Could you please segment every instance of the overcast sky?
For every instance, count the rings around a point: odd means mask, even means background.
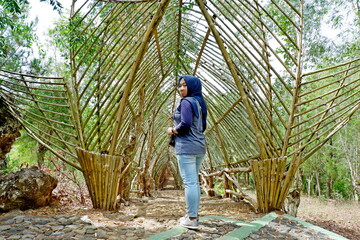
[[[40,0],[29,0],[31,8],[30,11],[30,17],[32,21],[38,16],[37,34],[41,43],[45,46],[48,39],[47,33],[49,28],[53,27],[53,22],[60,17],[59,13],[56,11],[54,11],[51,5],[45,2],[40,2]],[[336,34],[339,33],[340,29],[336,30],[328,28],[330,27],[325,25],[321,29],[321,34],[333,40],[336,38]],[[62,11],[65,16],[69,16],[69,11],[72,1],[73,0],[57,0],[64,6]],[[79,6],[86,0],[78,0],[76,5]]]
[[[31,8],[30,11],[30,15],[31,19],[35,19],[35,17],[38,17],[39,21],[37,29],[37,33],[39,37],[39,38],[46,37],[47,35],[47,31],[53,24],[53,23],[59,16],[58,12],[53,10],[51,5],[48,5],[50,4],[44,2],[40,2],[40,0],[29,0]],[[63,6],[64,7],[63,12],[63,14],[68,15],[72,0],[58,0]],[[322,34],[333,39],[334,35],[339,32],[339,30],[335,31],[335,34],[333,28],[331,31],[328,27],[324,26],[322,30]],[[81,1],[77,1],[77,6],[81,6],[79,2],[83,2],[83,0],[79,0]]]
[[[30,12],[30,16],[31,20],[34,20],[37,16],[39,20],[37,27],[37,34],[39,38],[46,37],[48,29],[53,26],[53,22],[60,17],[60,16],[57,11],[54,11],[52,6],[49,4],[45,2],[40,2],[40,0],[29,0],[29,1],[31,7]],[[70,9],[71,4],[72,0],[58,0],[63,6],[64,7],[63,12],[63,14],[68,14],[68,9]]]

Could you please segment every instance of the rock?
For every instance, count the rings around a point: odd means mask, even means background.
[[[17,172],[4,175],[0,176],[0,212],[5,212],[14,209],[18,209],[22,210],[31,209],[42,207],[48,205],[50,202],[53,189],[57,186],[57,179],[56,179],[34,166],[30,168],[24,168]]]
[[[4,156],[9,152],[10,152],[11,147],[16,138],[20,136],[20,132],[21,126],[17,119],[13,117],[10,113],[9,109],[3,98],[0,97],[0,159],[3,159],[2,162],[5,161]]]

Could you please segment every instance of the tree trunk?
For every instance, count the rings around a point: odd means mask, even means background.
[[[326,183],[327,189],[327,198],[331,199],[332,197],[332,179],[329,175],[327,178],[327,185]]]
[[[39,143],[37,145],[36,156],[37,154],[37,159],[38,167],[41,168],[44,163],[44,160],[45,154],[47,150],[47,148],[43,145]]]
[[[123,167],[121,171],[122,171],[122,176],[120,179],[119,184],[118,193],[120,197],[120,201],[124,203],[128,202],[130,199],[131,182],[132,180],[131,175],[129,174],[131,167],[131,163],[125,163]],[[118,207],[119,209],[119,206]]]
[[[311,184],[313,177],[313,175],[312,175],[306,179],[307,183],[307,195],[310,196],[311,194]]]
[[[358,152],[360,152],[358,148],[358,144],[348,144],[348,141],[346,141],[346,127],[345,130],[345,136],[344,138],[342,132],[339,133],[340,141],[343,148],[344,149],[345,159],[348,166],[352,184],[354,197],[353,197],[355,201],[359,201],[360,191],[360,178],[358,178],[359,174],[358,170],[359,168],[357,159],[359,159]],[[357,132],[354,138],[357,140],[360,136],[359,132]]]
[[[300,170],[296,173],[294,181],[289,191],[289,193],[285,200],[284,205],[284,211],[288,214],[295,217],[297,216],[298,209],[300,202],[300,198],[302,186],[302,182],[301,179],[302,179]]]
[[[320,196],[321,194],[321,187],[320,183],[319,174],[317,170],[315,174],[316,180],[316,184],[317,196]]]
[[[122,176],[119,183],[118,193],[120,197],[120,201],[126,202],[130,200],[130,194],[132,177],[129,173],[131,170],[133,155],[133,151],[134,151],[137,139],[136,140],[135,129],[134,124],[131,124],[130,128],[133,129],[130,131],[129,138],[129,142],[124,148],[123,154],[122,158],[124,163],[121,172],[122,172]]]

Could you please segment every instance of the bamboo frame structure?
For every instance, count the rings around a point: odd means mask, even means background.
[[[203,91],[209,110],[208,128],[205,133],[207,141],[207,153],[202,168],[202,175],[209,195],[219,195],[214,186],[219,177],[229,185],[224,195],[232,195],[245,199],[257,209],[263,212],[281,209],[296,172],[302,163],[309,158],[349,121],[360,106],[360,57],[329,67],[304,72],[304,36],[306,29],[304,18],[307,13],[302,0],[295,3],[285,0],[270,1],[196,0],[185,2],[181,0],[115,1],[85,0],[81,6],[74,0],[71,9],[68,38],[71,76],[67,78],[42,76],[0,70],[0,97],[7,102],[13,114],[33,137],[62,160],[83,172],[92,196],[94,208],[114,209],[115,192],[108,198],[104,198],[105,185],[115,190],[122,179],[111,179],[116,175],[122,178],[134,176],[132,168],[136,168],[140,176],[159,179],[166,170],[176,174],[177,163],[168,146],[165,128],[172,125],[171,115],[178,102],[177,80],[180,75],[193,74],[203,80]],[[241,186],[234,175],[250,173],[253,177],[257,194],[257,201],[252,200],[241,191]],[[146,184],[137,184],[145,189],[138,190],[145,194],[148,190]],[[99,165],[91,162],[99,158]]]

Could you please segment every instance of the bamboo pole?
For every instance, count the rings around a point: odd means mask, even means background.
[[[144,55],[149,42],[152,36],[154,31],[161,20],[170,1],[168,0],[162,0],[162,1],[157,11],[153,17],[151,22],[148,27],[143,39],[142,43],[138,51],[137,57],[134,64],[131,73],[130,71],[129,79],[124,90],[124,94],[122,100],[121,98],[120,106],[118,110],[116,119],[116,123],[112,137],[111,142],[109,153],[112,154],[115,152],[116,143],[118,138],[118,132],[120,127],[122,123],[122,117],[125,107],[128,98],[130,94],[131,88]]]
[[[112,63],[113,63],[122,55],[118,54],[111,54],[116,47],[122,39],[122,37],[129,33],[126,32],[126,30],[133,32],[135,32],[135,34],[130,34],[130,37],[135,38],[136,36],[136,32],[141,30],[145,23],[139,24],[134,30],[130,30],[133,26],[131,21],[129,21],[122,31],[123,31],[123,35],[114,43],[109,45],[112,47],[106,52],[108,52],[105,56],[104,58],[108,59],[107,63],[108,67],[107,69],[111,68]],[[78,79],[77,86],[78,87],[83,80],[92,65],[92,63],[96,60],[98,55],[102,53],[101,52],[99,48],[97,51],[90,62],[85,68],[80,78]],[[120,48],[122,50],[127,47],[127,43],[131,44],[130,40],[128,37]],[[115,28],[109,35],[106,40],[106,42],[110,40],[113,35],[117,33]],[[83,58],[79,61],[78,66],[76,70],[79,70],[81,63],[85,61],[86,53]],[[135,21],[144,16],[140,14],[138,14],[136,19],[134,19]],[[137,49],[135,46],[135,48],[131,48],[130,47],[131,51],[135,52]],[[89,85],[89,82],[84,89],[83,91],[85,91]],[[136,42],[136,44],[140,46],[141,43]],[[87,51],[91,51],[91,46],[90,48],[89,47]],[[114,19],[115,23],[116,21],[116,16]],[[104,70],[100,72],[102,73],[106,70]],[[79,95],[82,96],[83,92]],[[112,56],[109,59],[108,56]],[[126,27],[129,26],[129,28]],[[119,14],[122,12],[118,13]]]
[[[336,128],[331,132],[328,135],[324,140],[308,152],[302,159],[301,163],[302,163],[310,157],[319,149],[339,130],[348,122],[354,113],[360,109],[360,103],[358,103],[353,109],[348,116],[339,123],[338,124]]]
[[[309,90],[311,91],[304,92],[299,96],[302,97],[306,95],[311,94],[324,88],[326,88],[332,85],[334,85],[341,81],[342,81],[347,78],[351,78],[349,77],[354,76],[356,77],[356,74],[360,72],[360,70],[355,70],[357,71],[352,71],[351,73],[344,76],[339,79],[332,81],[328,83],[321,84],[321,86],[314,89]],[[331,77],[333,78],[336,76],[330,76],[324,77],[317,79],[318,81],[325,80]],[[340,71],[343,72],[347,72],[351,70],[351,68],[349,68],[344,71]],[[352,68],[358,69],[360,67],[358,66],[353,66]],[[309,82],[304,82],[307,83]],[[304,87],[304,84],[303,85]]]
[[[293,124],[295,120],[295,115],[297,111],[296,103],[297,104],[298,103],[302,78],[302,72],[301,74],[302,68],[302,39],[303,35],[302,31],[303,27],[303,0],[300,1],[301,8],[300,12],[301,14],[300,21],[301,31],[297,34],[298,40],[298,45],[300,48],[297,52],[297,60],[298,62],[296,70],[296,76],[295,87],[293,93],[291,107],[291,112],[289,117],[286,131],[284,139],[284,143],[282,149],[281,158],[285,157],[288,149],[289,139],[289,135],[290,137],[292,129],[291,127]]]
[[[195,77],[198,67],[199,66],[203,51],[204,51],[205,47],[211,31],[210,28],[209,28],[205,36],[201,47],[196,61],[194,71],[193,70],[193,74]]]
[[[28,124],[22,124],[22,125],[24,128],[29,134],[29,135],[44,146],[56,156],[63,161],[76,169],[80,171],[84,171],[80,168],[82,167],[77,166],[76,164],[69,161],[63,156],[53,149],[49,144],[45,143],[45,141],[41,139],[41,137],[35,134],[31,129],[26,126]],[[20,119],[17,114],[16,114],[12,108],[10,108],[10,112],[11,111],[13,116],[21,123],[25,122],[23,121],[25,120]],[[70,155],[71,155],[71,153],[67,153]],[[59,149],[61,149],[60,146]]]
[[[215,24],[208,12],[203,1],[201,0],[196,0],[199,6],[211,29],[213,35],[220,49],[226,63],[231,72],[232,76],[234,79],[239,90],[245,106],[248,113],[249,119],[251,123],[256,136],[256,140],[259,148],[260,154],[263,159],[266,159],[266,147],[259,133],[257,123],[254,116],[253,109],[250,104],[246,93],[242,85],[230,56],[226,49],[222,40],[219,33],[215,27]]]
[[[66,93],[66,90],[62,89],[58,89],[42,88],[30,86],[26,86],[27,89],[31,89],[35,90],[46,91],[53,93],[54,92],[62,93]],[[7,80],[6,78],[10,78],[10,77],[9,76],[0,74],[0,76],[6,77],[1,79],[2,81],[3,82],[13,85],[17,87],[24,88],[25,86],[20,84],[16,84],[15,82]],[[15,80],[19,82],[23,81],[22,79],[16,79],[12,77],[11,77],[12,80]],[[24,79],[24,82],[29,83],[29,81],[25,80]],[[57,86],[64,86],[64,84],[60,85],[54,85]],[[20,90],[17,88],[11,88],[13,89]],[[46,86],[51,86],[51,84],[50,84]],[[34,84],[33,82],[32,84]],[[10,88],[9,86],[8,88]]]
[[[313,71],[311,72],[305,73],[304,72],[303,77],[307,76],[312,75],[323,72],[334,69],[335,68],[337,68],[343,66],[348,65],[355,62],[360,61],[360,58],[356,58],[358,59],[351,60],[337,65],[322,69]],[[313,82],[310,81],[308,82],[302,83],[304,84],[308,84]],[[317,80],[312,80],[315,81]]]
[[[215,131],[218,137],[218,138],[220,145],[221,150],[223,154],[224,160],[226,164],[229,164],[230,162],[226,149],[224,143],[222,136],[220,133],[220,132],[217,125],[215,125]],[[208,111],[209,115],[213,122],[215,122],[214,118],[211,111]]]

